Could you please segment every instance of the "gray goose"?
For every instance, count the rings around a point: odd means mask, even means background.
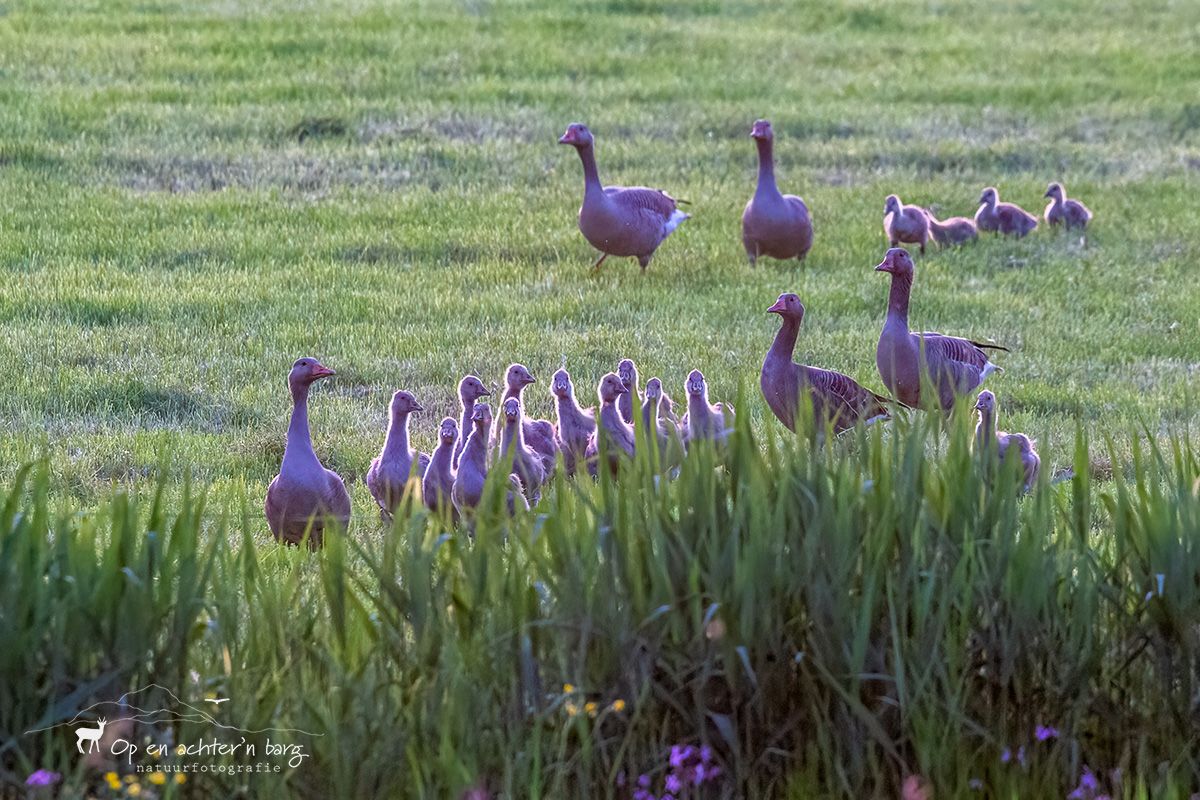
[[[558,142],[576,148],[582,162],[585,184],[584,197],[578,220],[580,230],[589,243],[602,253],[593,266],[593,271],[598,270],[607,256],[636,257],[643,272],[658,247],[689,215],[679,210],[675,199],[662,190],[638,187],[603,186],[598,175],[594,149],[594,137],[584,124],[572,123]]]
[[[891,285],[886,319],[877,347],[877,366],[884,384],[898,401],[910,407],[936,406],[947,412],[953,407],[956,396],[973,391],[996,368],[983,349],[1008,350],[1003,347],[931,332],[911,333],[908,324],[908,312],[914,269],[912,257],[903,248],[891,248],[875,270],[891,274]],[[937,393],[937,398],[922,398],[922,373],[927,375]]]
[[[796,416],[800,399],[806,396],[811,402],[818,435],[823,435],[826,423],[831,426],[835,434],[851,428],[859,421],[869,423],[889,417],[885,399],[866,389],[851,378],[838,372],[793,363],[793,353],[806,309],[795,293],[783,293],[766,312],[780,315],[781,326],[764,360],[760,376],[760,388],[769,407],[778,419],[790,430],[796,431]]]
[[[322,465],[313,450],[308,420],[308,397],[312,383],[336,373],[311,358],[301,358],[294,363],[289,373],[288,382],[293,405],[280,472],[269,484],[264,505],[265,514],[274,539],[289,544],[297,544],[306,538],[310,549],[322,547],[325,530],[346,531],[351,513],[351,501],[343,481],[337,474]]]
[[[759,168],[756,191],[746,206],[742,218],[742,240],[752,268],[761,255],[783,260],[794,258],[803,261],[812,246],[814,236],[812,219],[803,200],[799,196],[781,194],[776,184],[773,155],[773,132],[769,120],[757,120],[752,127],[750,135],[755,141],[758,150]]]
[[[929,236],[928,218],[924,210],[918,206],[904,205],[896,194],[891,194],[885,200],[883,226],[891,247],[895,247],[901,243],[919,244],[920,252],[924,254]]]
[[[488,472],[487,458],[489,449],[489,438],[492,421],[492,413],[488,403],[476,403],[471,412],[471,427],[464,449],[460,452],[457,470],[451,489],[451,499],[457,511],[464,516],[471,513],[481,500]]]
[[[1000,202],[997,190],[993,187],[987,187],[982,191],[979,202],[981,204],[975,215],[976,228],[981,231],[995,232],[1005,235],[1010,235],[1022,238],[1037,228],[1037,218],[1015,204]]]
[[[563,457],[564,467],[568,475],[574,475],[579,461],[585,457],[588,441],[596,428],[596,423],[593,409],[584,410],[578,405],[569,373],[565,368],[555,372],[552,378],[551,391],[556,400],[558,446]]]
[[[371,493],[385,514],[392,514],[403,498],[409,479],[415,476],[418,480],[422,478],[429,462],[429,455],[411,449],[409,445],[409,420],[412,413],[423,411],[423,407],[409,391],[399,390],[392,395],[389,412],[389,424],[384,444],[380,454],[372,461],[366,476],[366,482]]]

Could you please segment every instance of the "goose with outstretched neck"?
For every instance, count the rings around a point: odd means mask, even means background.
[[[772,127],[768,120],[757,120],[752,127],[750,135],[755,141],[758,151],[759,167],[756,191],[746,206],[742,218],[742,239],[751,267],[755,267],[758,257],[765,256],[781,260],[794,258],[803,261],[813,244],[813,224],[808,208],[799,196],[781,194],[777,186],[774,168]]]
[[[623,394],[628,392],[619,376],[614,373],[608,373],[600,380],[597,391],[600,407],[597,427],[589,439],[585,455],[588,461],[589,472],[595,475],[597,470],[596,463],[602,447],[607,447],[610,471],[615,475],[619,469],[622,456],[633,457],[635,450],[635,437],[633,428],[623,420],[617,407],[618,398]]]
[[[1005,347],[932,332],[914,333],[909,330],[908,318],[909,304],[915,269],[911,256],[903,248],[890,248],[875,270],[891,274],[891,284],[886,319],[877,347],[877,367],[884,384],[897,401],[912,408],[937,407],[947,412],[952,409],[957,396],[973,391],[997,368],[983,350],[988,349],[1007,351]],[[935,397],[922,397],[923,375],[936,393]]]
[[[679,210],[676,199],[660,189],[637,187],[604,186],[599,178],[594,149],[594,137],[585,125],[573,122],[558,141],[577,150],[582,162],[585,185],[584,197],[578,218],[579,227],[586,240],[602,254],[592,267],[597,271],[608,256],[636,257],[641,269],[645,270],[658,247],[689,215]]]
[[[460,436],[455,445],[452,462],[452,467],[457,468],[460,457],[472,428],[472,416],[475,405],[479,399],[490,395],[479,377],[471,374],[462,378],[459,384],[458,389],[462,412],[461,417]]]
[[[455,473],[453,462],[454,449],[458,438],[458,426],[453,418],[445,417],[439,425],[439,443],[431,457],[422,480],[422,493],[424,502],[429,509],[436,512],[452,509],[451,494]]]
[[[326,528],[345,532],[351,515],[351,501],[343,481],[336,473],[325,468],[316,455],[312,445],[308,417],[308,398],[312,383],[336,373],[312,358],[301,358],[294,363],[288,378],[293,405],[284,454],[279,474],[270,482],[265,501],[265,512],[270,529],[275,540],[296,545],[307,537],[308,546],[313,550],[322,546]]]
[[[415,474],[418,480],[422,478],[429,462],[429,457],[426,453],[414,451],[409,445],[409,422],[411,414],[425,410],[409,391],[399,390],[392,395],[389,411],[389,424],[383,447],[379,455],[372,462],[365,477],[368,488],[383,512],[390,515],[400,503],[409,479]]]
[[[555,372],[552,378],[551,391],[556,400],[557,423],[556,431],[558,446],[563,457],[565,471],[569,475],[574,475],[580,460],[584,458],[588,442],[596,427],[593,409],[584,410],[578,405],[569,373],[563,368]]]
[[[796,417],[801,399],[806,398],[812,402],[813,419],[817,432],[823,434],[825,425],[829,425],[835,433],[840,433],[860,422],[869,423],[889,417],[885,399],[866,389],[850,377],[839,372],[793,363],[793,353],[806,309],[795,293],[783,293],[766,312],[780,315],[781,325],[764,360],[760,376],[760,387],[768,406],[779,420],[790,430],[796,431]]]

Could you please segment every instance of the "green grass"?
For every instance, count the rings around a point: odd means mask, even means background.
[[[1175,609],[1170,637],[1128,604],[1093,619],[1084,612],[1159,571],[1146,560],[1134,573],[1123,537],[1166,537],[1158,560],[1183,570],[1171,586],[1188,587],[1196,460],[1190,454],[1157,480],[1142,476],[1139,446],[1190,452],[1200,351],[1200,217],[1194,212],[1200,149],[1200,62],[1193,55],[1200,12],[1192,3],[863,2],[17,2],[0,5],[0,486],[44,456],[44,473],[18,503],[82,537],[76,559],[125,537],[120,563],[137,559],[153,526],[146,498],[161,489],[163,520],[202,513],[184,502],[185,476],[207,488],[208,505],[171,557],[178,563],[210,554],[217,560],[198,596],[174,596],[176,578],[148,583],[166,595],[100,642],[83,630],[44,641],[41,666],[11,661],[4,674],[37,684],[0,730],[41,716],[47,701],[119,664],[122,686],[143,676],[130,653],[156,652],[163,670],[210,675],[221,644],[258,717],[294,716],[347,731],[288,785],[351,793],[459,790],[480,774],[523,795],[557,796],[578,780],[595,787],[618,765],[648,770],[652,753],[678,739],[713,735],[709,701],[692,691],[706,670],[737,672],[729,652],[707,653],[695,616],[702,601],[744,605],[745,642],[756,671],[822,626],[805,623],[819,588],[808,595],[786,557],[745,566],[779,606],[722,572],[743,563],[722,549],[732,522],[763,523],[722,488],[731,507],[715,504],[700,539],[677,501],[707,485],[700,472],[654,499],[639,490],[554,492],[544,519],[517,521],[512,542],[535,524],[555,559],[498,543],[436,550],[415,519],[394,542],[378,524],[361,477],[382,442],[387,398],[398,387],[412,390],[428,410],[413,427],[416,444],[432,447],[437,420],[455,412],[454,383],[467,371],[492,382],[521,360],[541,379],[529,409],[550,417],[547,378],[566,359],[583,398],[620,357],[632,357],[678,397],[687,371],[705,370],[715,400],[748,388],[739,416],[761,444],[779,432],[752,387],[777,323],[763,311],[781,291],[797,291],[809,308],[797,355],[879,389],[874,349],[884,312],[887,281],[872,271],[886,245],[881,231],[883,197],[969,215],[983,185],[1038,212],[1047,182],[1087,201],[1097,215],[1087,248],[1043,230],[1021,243],[990,239],[918,260],[913,327],[993,339],[1013,348],[990,383],[1003,425],[1038,438],[1047,474],[1075,463],[1115,484],[1049,489],[1016,506],[1002,525],[976,506],[979,486],[930,497],[927,479],[953,467],[923,460],[894,468],[915,505],[894,513],[886,500],[819,527],[838,548],[842,536],[879,537],[840,577],[882,581],[871,591],[916,592],[919,542],[891,541],[922,529],[1002,540],[1020,530],[1020,592],[997,577],[955,574],[928,602],[1042,603],[1003,643],[1028,637],[1045,651],[1013,656],[1021,669],[1045,670],[1047,652],[1071,652],[1078,671],[1054,679],[1074,691],[1083,674],[1112,687],[1116,715],[1081,708],[1066,696],[1049,708],[1130,734],[1127,755],[1116,744],[1100,751],[1113,767],[1127,756],[1159,797],[1168,779],[1146,766],[1157,756],[1195,784],[1196,764],[1171,758],[1190,734],[1159,719],[1190,707],[1169,659],[1147,672],[1104,673],[1103,650],[1161,637],[1194,659],[1193,597]],[[781,791],[861,793],[894,784],[902,763],[960,789],[1004,736],[1016,735],[1009,711],[976,706],[949,672],[931,688],[920,664],[913,716],[874,739],[856,706],[831,687],[858,692],[863,654],[829,643],[820,699],[799,701],[808,738],[753,738],[774,725],[772,688],[729,677],[738,709],[766,709],[734,744],[721,746],[731,775]],[[444,602],[455,595],[445,582],[406,599],[436,621],[422,634],[389,617],[387,638],[356,620],[344,642],[315,580],[339,564],[267,548],[257,506],[279,464],[288,407],[284,376],[293,359],[312,354],[339,372],[314,393],[313,428],[318,454],[346,477],[356,502],[347,571],[367,609],[398,601],[378,588],[436,565],[477,591],[524,605],[470,628]],[[488,682],[489,645],[533,626],[536,579],[609,615],[599,665],[567,656],[587,649],[557,633],[596,623],[582,605],[535,624],[537,658],[555,662],[550,672],[599,692],[663,691],[638,699],[633,722],[594,739],[531,723],[511,711],[521,690]],[[576,154],[553,143],[569,121],[586,121],[596,135],[602,178],[660,186],[693,203],[644,276],[630,260],[587,274],[593,254],[574,226],[583,183]],[[773,121],[781,186],[804,197],[814,213],[817,241],[804,269],[765,260],[755,272],[740,249],[740,210],[754,188],[749,124],[761,115]],[[655,608],[667,602],[687,611],[670,631],[668,681],[613,663]],[[883,481],[885,448],[849,451],[811,496],[839,505],[864,478]],[[231,629],[182,650],[178,639],[140,640],[136,630],[163,630],[160,614],[227,616]],[[754,547],[792,550],[834,509],[788,511]],[[1068,745],[1027,787],[989,779],[999,797],[1036,794],[1089,758],[1087,746]],[[605,510],[630,516],[603,527],[649,572],[604,573],[616,569],[595,537]],[[105,510],[116,486],[136,494],[125,532],[107,531]],[[38,766],[50,744],[3,752],[5,770]],[[7,588],[22,593],[50,553],[16,568]],[[834,618],[867,641],[885,620]],[[965,633],[978,619],[929,635],[957,660],[950,633]],[[83,636],[88,652],[59,666],[65,642]],[[783,488],[756,483],[752,495],[785,504]],[[88,604],[47,590],[44,609]],[[1077,453],[1076,431],[1111,442]],[[803,452],[772,469],[816,469]],[[354,784],[356,758],[379,771]],[[622,588],[615,599],[597,593],[595,579]],[[282,678],[295,660],[304,676],[294,686]],[[907,421],[883,437],[902,448]],[[947,454],[919,432],[928,458]],[[1072,528],[1085,503],[1096,515]]]

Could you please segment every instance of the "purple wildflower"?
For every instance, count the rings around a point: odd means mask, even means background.
[[[50,786],[58,783],[61,779],[61,775],[50,770],[40,769],[28,776],[25,782],[26,786]]]
[[[701,747],[699,753],[702,763],[707,764],[711,763],[713,759],[713,749],[706,745]]]
[[[639,776],[637,783],[640,788],[646,789],[650,788],[651,780],[648,774],[643,774]]]
[[[676,745],[672,747],[669,762],[671,767],[677,769],[681,767],[696,754],[695,748],[689,745],[684,746]]]
[[[683,787],[683,782],[677,773],[672,773],[667,776],[664,785],[665,790],[671,793],[678,793],[682,791]]]
[[[1000,756],[1000,760],[1002,764],[1008,764],[1012,759],[1012,753],[1010,748],[1005,747],[1002,752]]]
[[[1046,726],[1038,725],[1035,730],[1035,737],[1036,741],[1041,742],[1051,739],[1058,738],[1060,734],[1057,728],[1050,726]]]
[[[707,773],[707,771],[704,765],[697,765],[694,770],[692,776],[692,784],[699,787],[705,780]]]

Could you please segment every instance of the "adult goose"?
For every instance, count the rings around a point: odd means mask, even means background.
[[[598,174],[594,149],[594,137],[584,124],[572,123],[558,142],[576,148],[582,162],[585,184],[584,197],[578,218],[579,227],[586,240],[602,254],[592,267],[597,271],[608,256],[636,257],[641,268],[645,270],[657,248],[689,215],[679,210],[675,199],[662,190],[640,187],[603,186]]]
[[[914,333],[909,331],[908,318],[909,302],[915,268],[911,257],[903,248],[890,248],[876,270],[892,275],[886,320],[877,347],[877,366],[884,385],[899,402],[910,407],[936,406],[947,412],[953,407],[956,396],[974,391],[996,368],[983,349],[1008,350],[1002,346],[982,343],[932,332]],[[936,393],[935,397],[922,397],[922,378],[923,374]]]
[[[322,546],[326,527],[343,532],[347,528],[351,513],[351,501],[343,481],[337,474],[322,465],[313,450],[308,419],[308,397],[312,383],[336,373],[311,358],[301,358],[294,363],[287,378],[293,405],[280,472],[269,485],[264,504],[266,518],[274,539],[290,544],[297,544],[306,538],[311,550]]]
[[[981,205],[975,216],[976,227],[981,231],[995,232],[1021,238],[1037,228],[1037,218],[1015,204],[1000,201],[997,190],[993,187],[987,187],[982,192],[979,201]]]
[[[762,255],[782,260],[794,258],[803,261],[813,244],[813,224],[808,208],[799,196],[781,194],[776,184],[773,155],[773,132],[770,122],[764,119],[754,122],[750,135],[755,141],[758,152],[759,166],[756,191],[746,206],[742,218],[742,240],[752,268]]]
[[[760,387],[770,409],[789,430],[796,431],[796,417],[801,399],[806,398],[811,401],[818,434],[823,434],[825,424],[830,425],[836,435],[850,428],[860,421],[868,423],[887,418],[886,399],[868,390],[849,377],[839,372],[793,363],[793,353],[806,309],[795,293],[783,293],[766,312],[780,315],[781,326],[764,360],[760,376]]]
[[[391,400],[389,414],[389,424],[384,444],[380,454],[372,461],[366,476],[366,482],[371,493],[385,514],[392,514],[401,501],[410,477],[422,478],[429,463],[429,455],[413,450],[409,444],[409,420],[412,413],[423,411],[423,407],[410,392],[402,390],[394,392]]]

